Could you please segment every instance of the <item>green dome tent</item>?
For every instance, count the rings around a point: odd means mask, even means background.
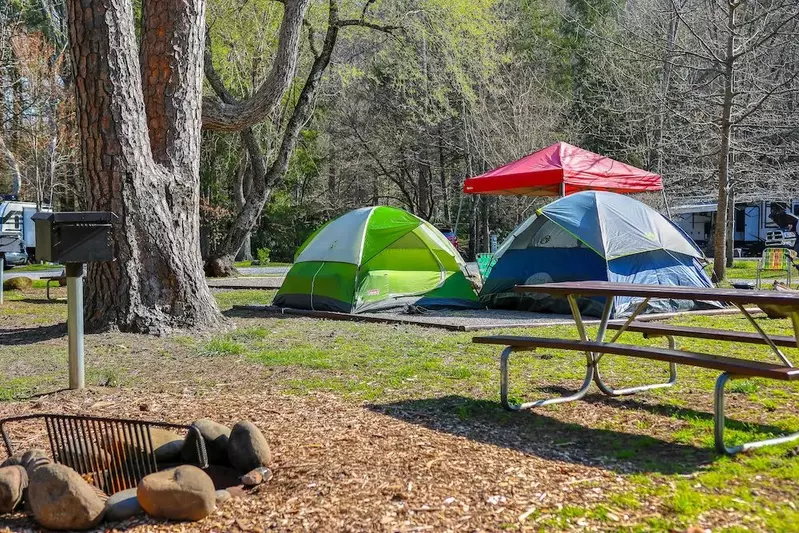
[[[400,209],[378,206],[354,210],[324,225],[308,238],[297,252],[294,263],[274,300],[273,306],[355,313],[413,304],[433,308],[479,308],[477,297],[465,275],[463,259],[448,240],[429,223]]]

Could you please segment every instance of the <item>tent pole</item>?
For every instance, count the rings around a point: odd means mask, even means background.
[[[560,197],[563,198],[566,196],[565,189],[565,182],[561,182],[560,187]]]

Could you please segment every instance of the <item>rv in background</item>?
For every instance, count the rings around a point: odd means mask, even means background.
[[[736,203],[734,222],[734,248],[741,248],[743,256],[758,256],[780,228],[769,215],[775,210],[783,210],[799,215],[799,199],[778,202],[770,201]],[[698,201],[688,201],[671,209],[672,220],[692,238],[708,255],[712,255],[712,243],[717,205],[712,201]]]
[[[35,226],[31,217],[37,212],[37,204],[32,202],[23,202],[12,199],[0,199],[0,257],[2,257],[7,268],[23,265],[30,261],[35,261]],[[53,210],[51,206],[43,206],[41,210],[49,212]]]

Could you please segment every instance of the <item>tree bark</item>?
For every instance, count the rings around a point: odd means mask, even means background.
[[[163,334],[175,329],[202,329],[218,325],[221,317],[203,276],[199,242],[199,165],[203,43],[205,0],[145,0],[142,7],[141,61],[138,57],[132,4],[126,0],[83,1],[69,0],[70,44],[75,79],[77,119],[80,132],[81,165],[86,185],[86,201],[89,210],[112,211],[120,217],[113,230],[114,262],[89,264],[86,289],[86,326],[93,329],[115,328],[133,332]]]

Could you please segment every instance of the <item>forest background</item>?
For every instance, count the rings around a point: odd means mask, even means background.
[[[219,255],[249,196],[263,198],[249,242],[237,255],[250,258],[259,249],[269,249],[272,261],[291,261],[294,251],[319,224],[356,207],[383,204],[399,206],[442,227],[456,228],[467,258],[487,249],[490,232],[502,237],[548,200],[544,198],[472,196],[462,194],[462,180],[562,140],[661,174],[670,205],[696,197],[717,200],[728,208],[734,200],[799,197],[799,8],[790,0],[516,0],[371,0],[341,3],[314,0],[307,10],[296,73],[278,109],[268,119],[241,132],[206,129],[202,137],[200,213],[207,256]],[[57,0],[0,0],[0,194],[17,191],[22,199],[56,205],[60,210],[81,209],[85,184],[81,176],[65,6]],[[242,101],[253,95],[269,72],[276,49],[284,5],[274,0],[210,0],[207,7],[205,94]],[[292,118],[302,123],[285,172],[267,172],[285,143]],[[329,51],[325,50],[333,6],[342,19],[361,22],[342,26]],[[313,74],[319,74],[305,114],[295,112]],[[645,198],[661,211],[665,206],[662,196]],[[326,51],[330,62],[319,65]]]

